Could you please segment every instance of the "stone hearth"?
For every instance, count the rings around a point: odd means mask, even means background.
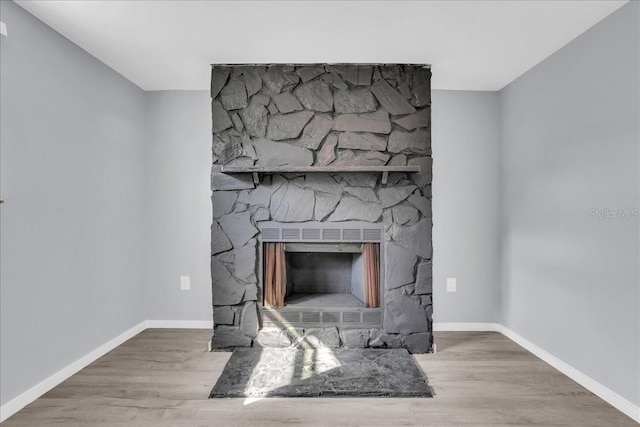
[[[296,334],[306,334],[307,330],[285,331],[264,330],[260,267],[260,224],[264,222],[341,224],[368,223],[382,231],[381,244],[385,254],[381,280],[381,323],[375,327],[332,327],[344,346],[352,335],[366,347],[404,347],[413,352],[429,352],[432,344],[432,295],[430,99],[430,71],[427,67],[410,65],[323,65],[219,66],[212,66],[211,86],[213,133],[213,162],[211,179],[213,212],[211,258],[214,323],[213,347],[251,346],[265,341],[265,334],[279,334],[293,342]],[[249,174],[227,174],[222,172],[222,165],[240,167],[327,166],[336,167],[331,173],[265,173],[259,183]],[[419,166],[419,173],[390,173],[384,186],[378,173],[340,173],[340,166]]]

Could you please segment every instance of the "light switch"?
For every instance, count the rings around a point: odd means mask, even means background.
[[[446,288],[447,292],[456,292],[456,278],[447,278],[446,281]]]
[[[190,276],[181,276],[180,279],[180,289],[183,290],[189,290],[191,289],[190,284]]]

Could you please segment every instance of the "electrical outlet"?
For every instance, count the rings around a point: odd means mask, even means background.
[[[457,283],[456,282],[456,278],[447,278],[446,281],[446,288],[447,292],[456,292]]]
[[[191,289],[190,282],[190,277],[188,276],[181,276],[180,279],[180,289],[183,290],[189,290]]]

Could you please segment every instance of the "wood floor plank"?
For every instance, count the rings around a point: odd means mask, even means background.
[[[414,356],[429,381],[435,395],[432,399],[365,398],[207,399],[231,353],[205,351],[210,331],[151,329],[141,333],[79,372],[4,422],[6,427],[59,425],[73,427],[116,426],[275,426],[290,425],[323,426],[582,426],[637,426],[635,422],[544,362],[500,334],[479,332],[436,332],[439,353]]]

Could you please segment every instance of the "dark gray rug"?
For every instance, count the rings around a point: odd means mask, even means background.
[[[432,393],[422,373],[408,352],[403,349],[323,349],[239,348],[233,352],[222,374],[210,393],[210,398],[233,397],[427,397],[432,397]]]

